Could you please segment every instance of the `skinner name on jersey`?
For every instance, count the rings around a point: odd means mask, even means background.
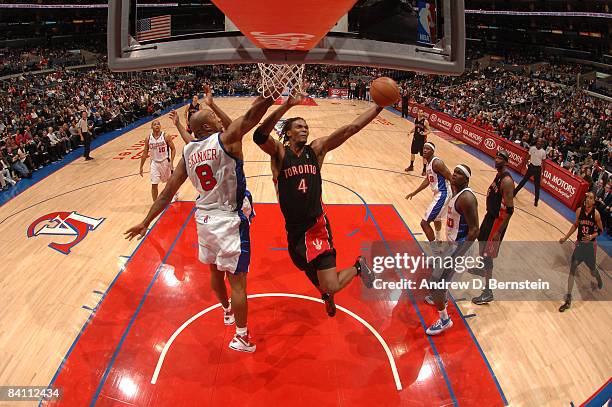
[[[308,164],[304,164],[306,165],[302,165],[292,166],[288,168],[283,170],[285,178],[288,178],[292,176],[306,174],[311,174],[316,175],[317,173],[317,167],[314,165]]]
[[[188,159],[188,165],[190,169],[202,161],[210,161],[218,159],[217,153],[217,149],[212,148],[201,151],[197,151],[191,154]]]

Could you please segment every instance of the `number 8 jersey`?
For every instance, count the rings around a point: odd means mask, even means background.
[[[199,193],[199,197],[196,200],[196,207],[201,210],[219,210],[229,212],[238,211],[242,208],[246,192],[246,180],[243,169],[243,161],[232,156],[226,151],[220,139],[221,133],[215,133],[206,138],[193,140],[184,147],[183,154],[188,176],[192,183]]]

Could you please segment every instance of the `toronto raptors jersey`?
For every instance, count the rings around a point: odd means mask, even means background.
[[[414,122],[415,127],[414,132],[414,138],[418,140],[424,140],[425,138],[425,118],[419,120],[417,117]]]
[[[486,200],[486,208],[487,214],[496,218],[500,216],[500,209],[505,211],[506,207],[505,202],[503,202],[503,195],[501,189],[501,182],[506,176],[511,177],[510,173],[506,171],[501,174],[497,174],[494,180],[488,189]]]
[[[598,229],[596,225],[595,218],[595,210],[593,207],[589,213],[587,213],[585,207],[583,206],[580,212],[578,222],[578,242],[582,242],[584,236],[592,235],[595,234]]]
[[[451,189],[449,181],[445,179],[442,175],[435,172],[433,168],[433,161],[439,158],[434,156],[426,165],[426,175],[428,179],[430,187],[434,194],[440,193],[447,194]]]
[[[468,225],[465,217],[456,210],[455,204],[460,195],[465,192],[473,193],[472,189],[468,188],[465,188],[452,197],[449,203],[447,211],[447,239],[451,242],[464,242],[468,233]]]
[[[322,193],[322,181],[317,157],[310,145],[306,145],[299,157],[287,146],[285,146],[285,153],[278,179],[279,204],[285,219],[287,230],[292,225],[304,225],[317,219],[323,212],[321,197]]]
[[[215,133],[206,138],[193,140],[184,147],[183,154],[188,176],[190,180],[199,193],[199,197],[196,200],[196,208],[203,210],[239,211],[242,207],[246,192],[246,180],[243,169],[243,161],[235,158],[226,152],[220,138],[220,133]]]
[[[157,161],[157,162],[169,160],[169,149],[165,139],[165,133],[163,132],[160,133],[160,137],[155,138],[151,131],[149,138],[149,150],[150,156],[152,161]]]
[[[192,115],[198,111],[200,110],[200,105],[198,102],[195,106],[191,103],[190,103],[188,108],[187,123],[189,126],[189,121]]]

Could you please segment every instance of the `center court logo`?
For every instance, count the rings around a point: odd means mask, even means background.
[[[490,138],[487,138],[484,142],[485,147],[488,149],[492,150],[496,149],[497,143],[496,145],[496,141]]]
[[[72,248],[82,241],[87,235],[89,230],[95,230],[106,218],[101,218],[97,219],[81,215],[75,212],[52,212],[37,219],[28,227],[27,234],[28,238],[43,235],[66,236],[74,236],[73,241],[66,243],[57,243],[53,242],[49,244],[51,248],[58,251],[63,254],[69,254]],[[44,221],[44,225],[40,229],[36,230],[37,226]]]

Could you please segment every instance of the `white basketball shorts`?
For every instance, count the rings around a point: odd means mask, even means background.
[[[170,163],[167,159],[163,161],[151,161],[150,173],[151,183],[153,184],[166,183],[170,178],[172,173]]]
[[[197,228],[199,251],[199,260],[205,264],[215,264],[218,270],[229,272],[233,274],[244,272],[248,272],[251,252],[250,243],[250,221],[253,216],[253,212],[249,200],[245,197],[242,210],[237,212],[196,210],[195,217]]]

